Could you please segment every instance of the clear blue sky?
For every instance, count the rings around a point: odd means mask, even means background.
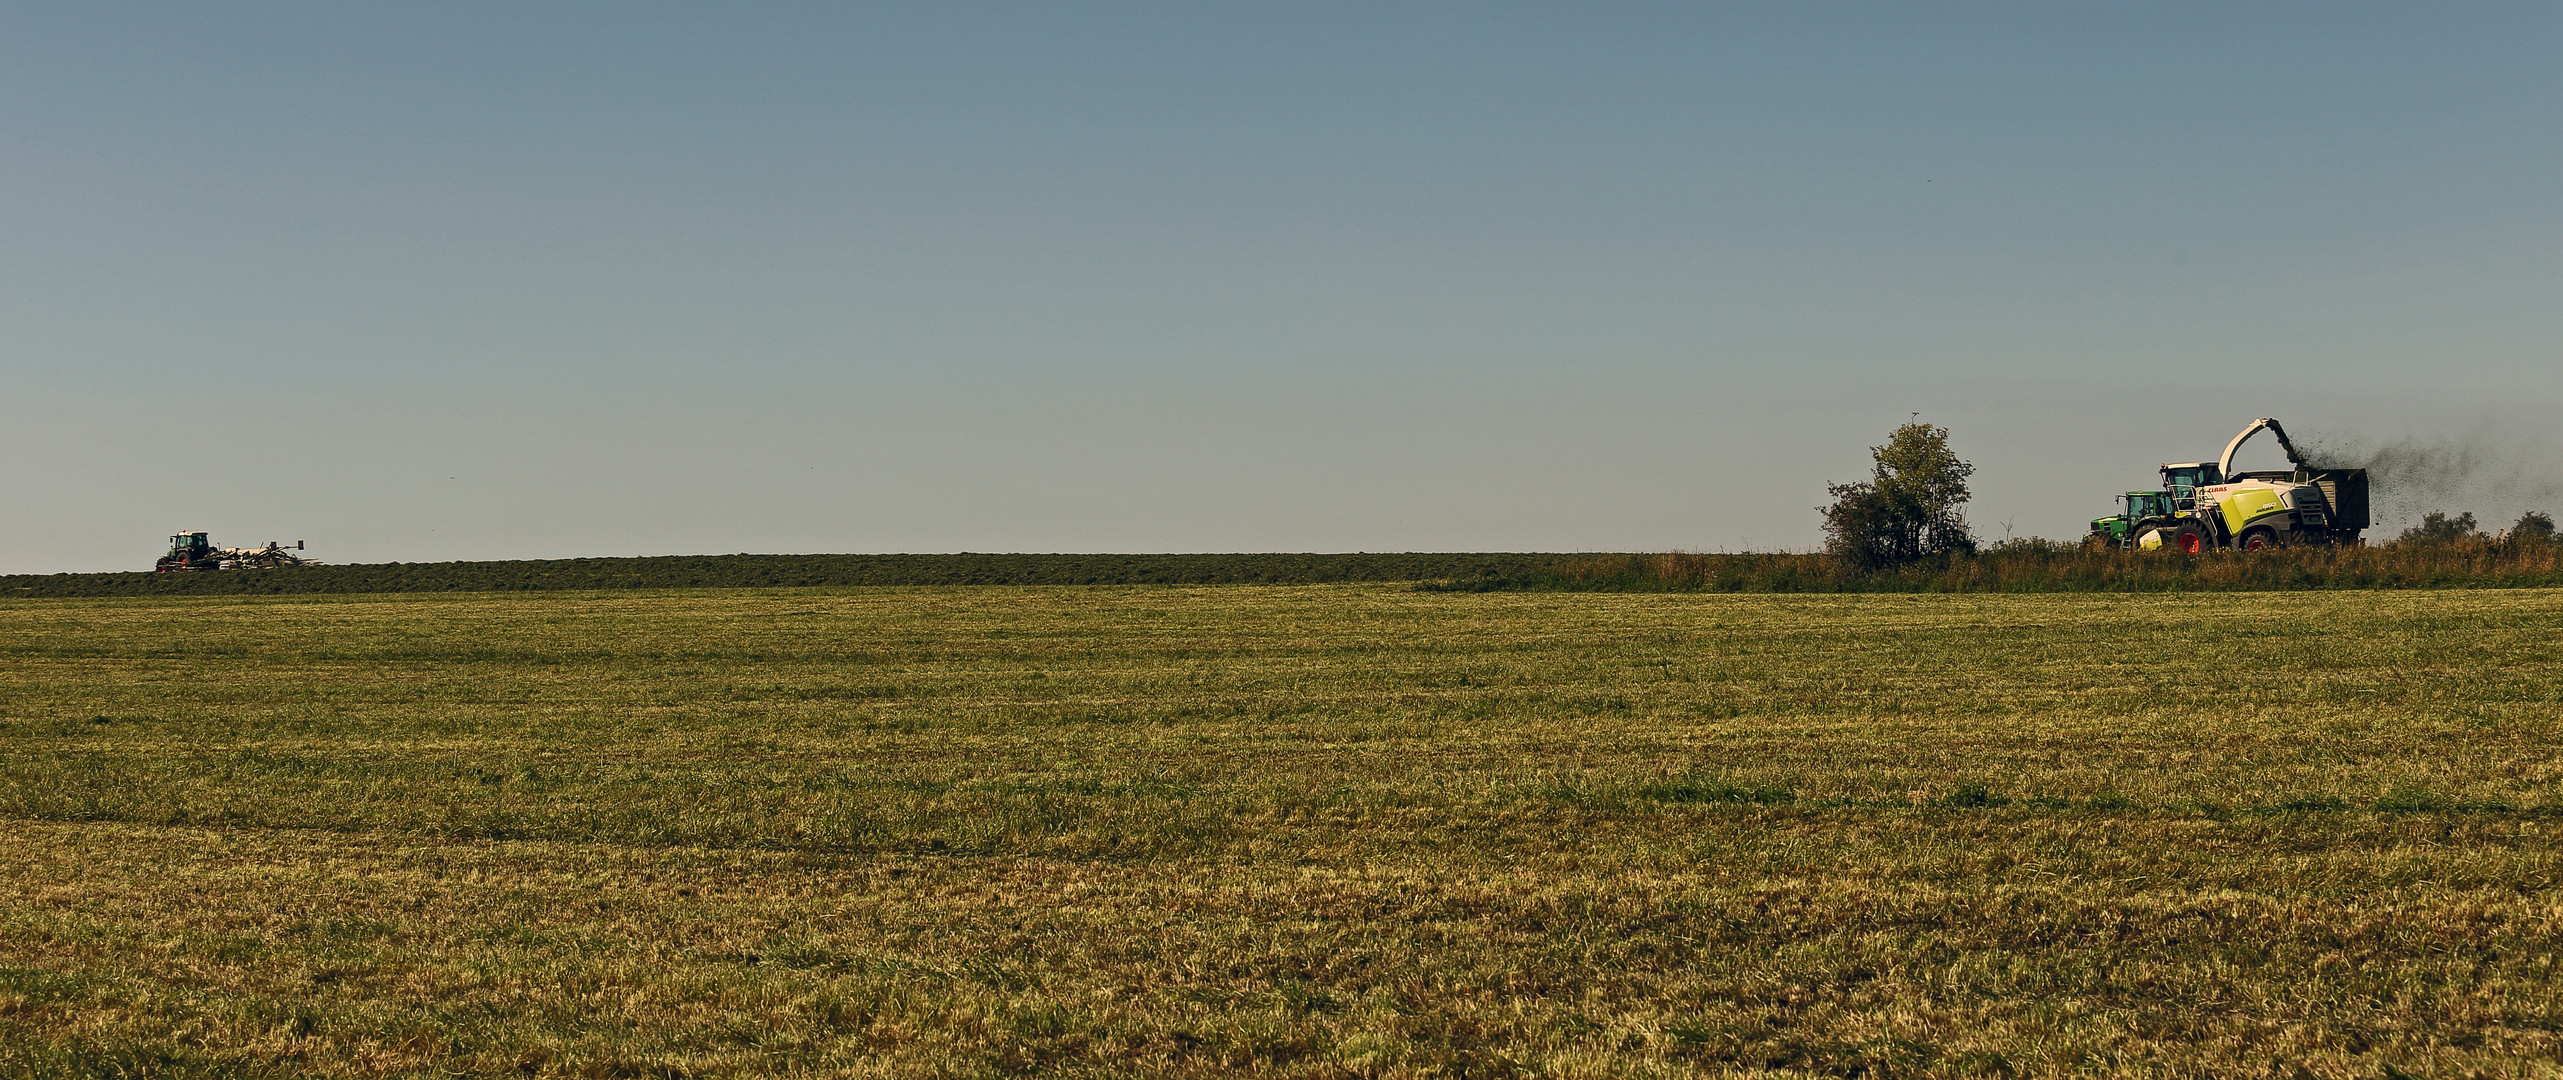
[[[2552,506],[2563,369],[2563,6],[2314,4],[1229,5],[5,4],[0,38],[0,572],[146,568],[171,530],[206,527],[223,543],[302,538],[333,562],[712,552],[1764,549],[1814,546],[1824,483],[1865,475],[1868,448],[1913,412],[1950,427],[1977,474],[1979,529],[2067,537],[2160,461],[2206,456],[2257,414],[2337,442],[2441,441],[2472,450],[2495,477],[2447,499],[2491,518]]]

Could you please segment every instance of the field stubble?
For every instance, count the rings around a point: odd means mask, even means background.
[[[2563,1022],[2554,933],[2562,595],[2543,591],[2132,596],[1779,596],[1421,593],[1391,585],[1191,588],[1000,588],[7,602],[0,620],[0,1070],[17,1073],[1011,1074],[1635,1075],[1765,1071],[1827,1075],[2555,1075]]]

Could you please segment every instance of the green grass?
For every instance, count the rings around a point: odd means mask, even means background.
[[[2553,1076],[2563,1045],[2553,833],[2563,822],[2563,592],[1850,596],[1420,592],[1402,585],[1248,587],[817,589],[0,601],[0,1075],[1015,1075],[2148,1075]]]

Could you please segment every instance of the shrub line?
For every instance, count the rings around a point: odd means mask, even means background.
[[[1499,553],[959,554],[649,556],[618,558],[327,565],[285,569],[164,573],[140,572],[0,576],[0,598],[393,593],[862,586],[1001,586],[1406,583],[1428,580],[1472,581],[1533,576],[1584,555]]]
[[[2155,552],[2086,551],[2076,546],[2033,540],[2001,545],[1978,554],[1950,553],[1871,570],[1815,553],[1470,553],[1077,555],[1003,554],[895,555],[723,555],[317,566],[292,569],[154,574],[147,572],[0,576],[0,599],[21,598],[901,586],[1246,585],[1397,583],[1432,592],[2031,593],[2122,593],[2563,587],[2563,545],[2478,539],[2441,543],[2186,556]]]
[[[2346,548],[2305,547],[2255,553],[2217,552],[2194,556],[2165,552],[2088,551],[2079,547],[2042,541],[2015,542],[1977,554],[1949,553],[1867,571],[1827,555],[1798,553],[1734,554],[1671,553],[1563,556],[1531,573],[1429,582],[1417,587],[1431,591],[1533,591],[1762,593],[2125,593],[2563,587],[2563,544],[2474,540],[2449,543]]]

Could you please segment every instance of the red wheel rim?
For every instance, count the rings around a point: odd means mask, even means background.
[[[2199,553],[2202,547],[2202,538],[2195,534],[2183,534],[2180,539],[2180,547],[2183,552],[2189,554]]]

